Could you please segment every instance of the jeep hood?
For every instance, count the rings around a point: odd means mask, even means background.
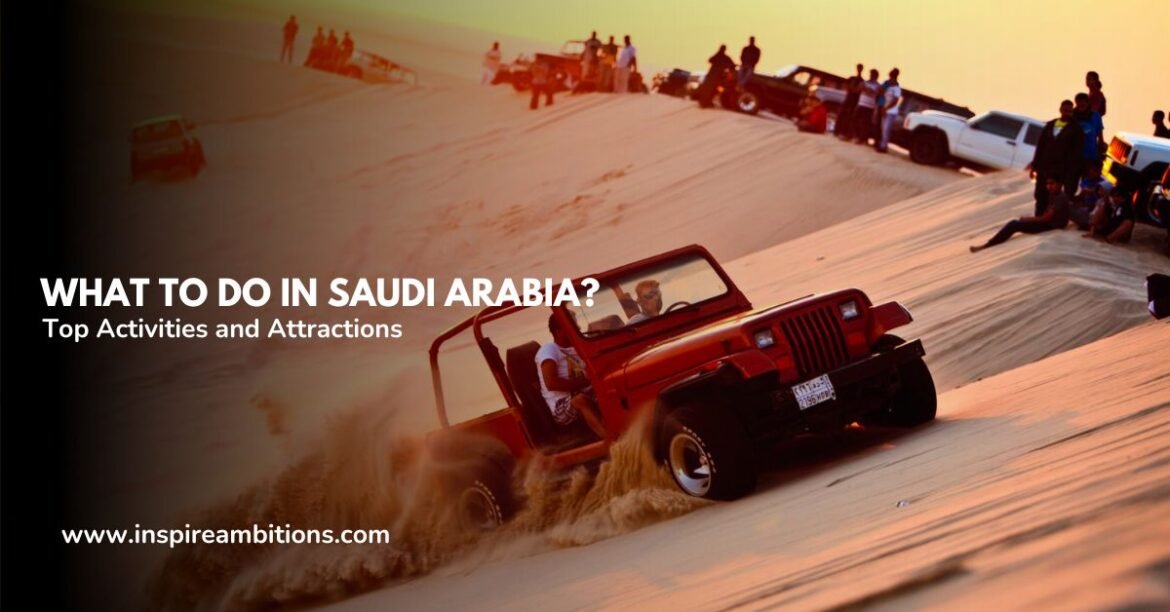
[[[690,370],[740,351],[754,349],[750,334],[766,321],[774,319],[779,312],[798,309],[807,304],[845,296],[857,295],[852,289],[832,293],[810,296],[787,303],[750,311],[691,331],[651,346],[628,361],[624,373],[626,388],[638,388],[676,375],[680,372]]]

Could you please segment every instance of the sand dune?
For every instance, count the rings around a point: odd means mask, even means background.
[[[218,276],[503,276],[584,274],[695,241],[710,248],[758,306],[851,285],[909,306],[917,321],[903,334],[923,338],[941,395],[940,424],[894,439],[851,430],[828,443],[789,450],[759,496],[666,520],[691,510],[655,477],[583,481],[566,514],[537,515],[485,548],[431,546],[426,529],[394,551],[316,551],[238,558],[230,551],[193,555],[214,567],[203,604],[261,605],[349,594],[430,572],[436,575],[347,602],[349,607],[660,606],[699,608],[974,602],[1008,591],[1021,596],[1003,604],[1045,606],[1063,589],[1086,589],[1085,607],[1166,597],[1166,589],[1151,578],[1167,559],[1165,524],[1148,518],[1165,512],[1166,326],[1147,324],[1140,279],[1167,266],[1149,231],[1125,248],[1091,243],[1073,232],[1017,239],[974,256],[965,249],[1030,208],[1031,183],[1017,173],[971,178],[795,130],[789,123],[708,110],[666,96],[564,96],[536,113],[511,89],[474,86],[480,42],[461,32],[365,34],[378,51],[419,62],[421,85],[378,87],[275,62],[275,28],[268,21],[153,17],[122,21],[112,38],[95,29],[92,51],[130,58],[124,66],[83,82],[93,98],[119,91],[119,104],[94,109],[79,150],[87,205],[74,231],[95,255],[85,263],[91,273]],[[133,521],[168,523],[187,516],[300,518],[336,527],[401,515],[378,457],[408,434],[434,428],[422,348],[462,313],[438,309],[403,312],[352,311],[341,317],[405,322],[408,336],[397,344],[252,342],[108,346],[96,352],[81,390],[97,400],[83,415],[82,430],[118,430],[117,436],[79,441],[85,509],[111,526]],[[142,117],[179,111],[197,120],[210,165],[196,180],[127,185],[125,126]],[[83,560],[97,593],[131,603],[160,557],[128,559],[126,573],[92,549]],[[334,495],[321,474],[334,474],[368,495]],[[231,310],[232,317],[272,316],[269,311]],[[127,594],[109,574],[133,575]],[[306,311],[294,315],[328,319],[335,313]],[[225,315],[195,310],[187,319]]]
[[[674,520],[589,546],[505,561],[455,565],[409,584],[351,600],[336,609],[406,608],[415,609],[581,608],[820,609],[867,604],[890,610],[913,606],[1100,609],[1123,603],[1161,605],[1170,599],[1165,573],[1170,527],[1164,518],[1170,509],[1169,378],[1153,365],[1170,359],[1170,329],[1153,323],[941,395],[939,422],[870,449],[846,435],[835,441],[843,456],[838,458],[791,456],[795,469],[775,475],[766,489],[738,503],[713,505]]]

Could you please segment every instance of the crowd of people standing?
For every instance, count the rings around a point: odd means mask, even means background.
[[[331,28],[326,36],[322,26],[318,26],[312,39],[310,49],[304,65],[325,70],[338,71],[348,63],[354,52],[354,42],[351,37],[350,32],[346,31],[341,39],[337,37],[336,32]],[[295,15],[291,15],[282,28],[282,44],[280,58],[281,63],[292,63],[296,38],[300,28]]]

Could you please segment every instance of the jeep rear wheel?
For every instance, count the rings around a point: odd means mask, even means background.
[[[927,165],[938,165],[944,162],[948,155],[945,137],[930,131],[923,131],[915,134],[911,143],[910,152],[911,159],[917,163]]]
[[[931,373],[921,357],[898,366],[899,387],[897,392],[877,411],[868,415],[861,420],[863,425],[899,427],[906,428],[918,426],[935,419],[937,410],[937,396]],[[905,342],[894,335],[886,335],[879,339],[874,348],[879,352],[886,352]]]
[[[732,414],[726,411],[690,405],[678,410],[668,416],[664,425],[662,447],[666,467],[680,489],[689,495],[714,500],[733,500],[750,493],[756,485],[756,470],[751,460],[746,433]]]
[[[488,531],[498,528],[510,519],[515,509],[511,485],[510,476],[496,466],[486,462],[468,478],[461,480],[461,486],[456,487],[455,508],[457,522],[460,528],[470,531]]]

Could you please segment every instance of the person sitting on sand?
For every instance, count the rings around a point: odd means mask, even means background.
[[[634,324],[659,315],[663,307],[662,296],[658,281],[650,279],[639,282],[635,287],[636,302],[640,311],[629,318],[628,324]]]
[[[827,109],[824,103],[816,94],[817,88],[814,86],[809,89],[808,95],[802,103],[802,107],[800,111],[800,119],[797,124],[797,128],[801,131],[822,134],[827,131],[827,120],[828,118]]]
[[[553,341],[544,344],[538,351],[535,358],[542,395],[558,427],[569,427],[581,419],[603,440],[607,437],[597,410],[596,402],[593,398],[591,384],[585,374],[583,361],[571,345],[569,334],[552,314],[547,322]]]
[[[1110,194],[1108,204],[1097,211],[1094,215],[1089,230],[1082,237],[1098,239],[1111,244],[1116,243],[1128,243],[1132,235],[1135,217],[1132,207],[1132,195],[1121,189],[1114,189]]]
[[[1017,232],[1022,233],[1035,234],[1057,229],[1062,229],[1068,224],[1070,203],[1069,197],[1064,193],[1063,186],[1060,180],[1054,177],[1050,177],[1045,180],[1049,196],[1047,207],[1044,213],[1039,216],[1024,216],[1017,220],[1010,221],[985,243],[981,245],[973,245],[969,247],[972,253],[1006,242],[1013,235]]]
[[[315,34],[311,41],[310,50],[305,62],[305,66],[318,68],[322,60],[322,55],[324,51],[325,39],[322,26],[318,26]]]
[[[1073,200],[1070,210],[1070,218],[1077,227],[1083,231],[1088,230],[1094,215],[1104,205],[1113,186],[1108,180],[1102,177],[1101,173],[1102,167],[1100,163],[1089,164],[1087,175],[1080,180],[1079,191]]]

